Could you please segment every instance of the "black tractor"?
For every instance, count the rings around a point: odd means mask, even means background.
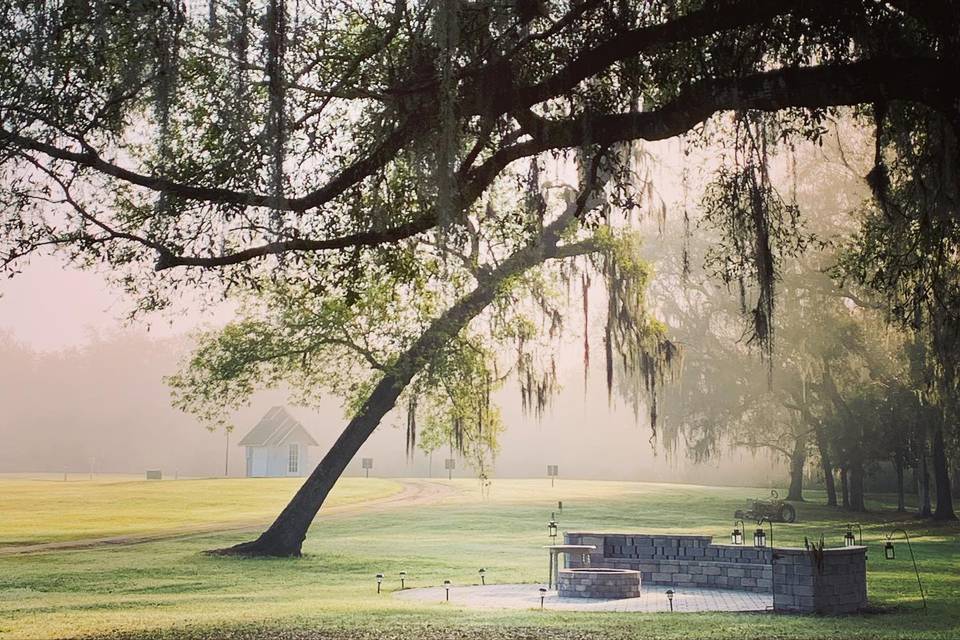
[[[777,490],[771,490],[771,500],[759,499],[747,500],[748,510],[737,510],[734,518],[745,520],[760,520],[767,517],[770,521],[792,523],[796,521],[796,510],[794,506],[780,498]]]

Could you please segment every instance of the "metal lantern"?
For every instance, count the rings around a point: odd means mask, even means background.
[[[478,572],[480,576],[482,585],[485,585],[485,577],[486,569],[484,568],[480,568]]]
[[[895,559],[895,549],[894,545],[892,541],[888,540],[884,546],[884,553],[885,559],[890,560]]]
[[[376,574],[377,590],[378,595],[381,591],[381,586],[384,576],[384,574],[380,573]]]
[[[554,540],[557,536],[558,528],[557,522],[554,520],[552,518],[548,524],[548,533],[550,538]]]
[[[856,545],[856,538],[852,531],[852,528],[848,526],[848,528],[843,538],[845,548],[846,547],[852,547]]]
[[[403,590],[405,587],[405,581],[406,573],[405,571],[401,571],[400,570],[399,575],[401,582],[401,589]]]
[[[666,594],[671,612],[673,611],[673,605],[674,591],[671,589],[666,590]]]
[[[759,548],[766,547],[766,533],[762,527],[758,527],[755,531],[754,536],[754,546]]]
[[[743,545],[743,531],[745,527],[743,520],[736,520],[734,528],[731,534],[731,543],[735,545]]]

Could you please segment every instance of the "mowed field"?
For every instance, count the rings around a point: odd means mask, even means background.
[[[357,500],[355,509],[316,519],[300,559],[242,559],[205,556],[202,551],[250,539],[256,531],[207,533],[135,544],[106,544],[83,549],[0,555],[0,638],[359,638],[384,640],[398,638],[658,638],[960,638],[960,528],[934,526],[894,512],[882,495],[870,501],[871,514],[860,517],[869,551],[868,592],[877,613],[841,618],[763,614],[670,614],[564,613],[549,611],[475,611],[458,607],[456,585],[478,584],[477,568],[486,567],[488,583],[530,583],[532,591],[546,579],[546,524],[559,499],[564,501],[560,530],[663,531],[709,534],[728,540],[735,510],[749,497],[768,493],[760,489],[559,480],[554,488],[545,480],[494,480],[489,497],[482,497],[475,480],[390,481],[346,478],[337,489],[341,500]],[[128,531],[128,508],[141,534],[149,530],[151,503],[159,504],[155,524],[163,530],[195,527],[214,517],[226,524],[270,517],[295,488],[296,481],[207,480],[148,483],[136,481],[120,487],[75,484],[73,501],[86,507],[67,504],[53,481],[0,481],[0,534],[5,541],[43,540],[75,536],[69,520],[56,520],[55,511],[64,507],[85,512],[84,537],[121,535]],[[848,515],[816,504],[823,497],[811,491],[808,503],[799,505],[799,523],[774,525],[777,545],[801,545],[805,536],[840,545]],[[890,524],[910,530],[927,593],[928,611],[924,614],[907,548],[900,543],[895,561],[883,560],[881,541]],[[393,598],[399,571],[406,571],[408,588],[452,582],[451,603],[419,604]],[[381,492],[403,492],[413,485],[440,488],[425,499],[383,501]],[[125,491],[130,500],[90,499],[84,492]],[[41,534],[30,526],[30,514],[10,513],[14,507],[44,514]],[[385,573],[383,594],[377,595],[374,575]],[[244,515],[231,519],[234,508]]]

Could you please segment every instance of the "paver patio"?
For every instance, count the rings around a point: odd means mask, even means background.
[[[451,586],[450,591],[450,605],[472,608],[526,609],[540,607],[539,584],[504,584],[480,586]],[[684,588],[674,590],[673,608],[675,612],[738,611],[743,612],[772,609],[772,595],[768,594],[714,589]],[[559,597],[556,591],[548,591],[544,601],[544,608],[555,610],[588,611],[649,612],[670,611],[670,606],[665,593],[666,587],[642,588],[640,597],[624,599],[596,599]],[[404,600],[420,602],[445,602],[445,592],[443,587],[428,587],[395,592],[394,596]]]

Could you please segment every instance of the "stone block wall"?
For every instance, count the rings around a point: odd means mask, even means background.
[[[765,593],[769,593],[771,589],[770,549],[759,549],[749,546],[719,545],[712,544],[712,536],[584,533],[565,533],[565,543],[591,545],[598,547],[590,556],[589,566],[639,570],[644,584],[681,587],[725,588]],[[585,566],[579,557],[570,557],[570,567]]]
[[[866,578],[866,546],[824,549],[820,558],[814,551],[801,548],[777,548],[773,560],[774,584],[773,594],[775,611],[832,614],[854,613],[867,606]]]
[[[579,571],[575,569],[561,569],[558,573],[558,592],[561,597],[608,598],[614,599],[639,597],[641,588],[641,578],[638,571]]]

